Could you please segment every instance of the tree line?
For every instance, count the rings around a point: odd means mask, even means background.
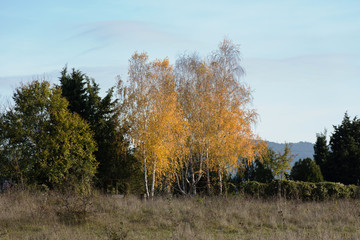
[[[127,81],[117,78],[116,86],[109,89],[104,97],[99,95],[100,88],[96,81],[79,70],[63,68],[58,84],[53,85],[42,79],[22,84],[13,93],[13,104],[2,111],[0,115],[0,176],[23,187],[29,185],[44,186],[55,189],[70,189],[83,193],[89,192],[93,186],[110,191],[114,189],[126,193],[144,193],[148,198],[158,192],[191,195],[202,193],[220,195],[236,182],[254,180],[267,183],[275,178],[314,181],[323,181],[322,172],[326,180],[354,183],[358,178],[352,164],[358,166],[359,158],[356,148],[359,144],[357,118],[351,121],[346,114],[342,125],[336,127],[328,147],[324,133],[319,135],[315,147],[314,161],[306,158],[295,164],[290,173],[292,157],[290,145],[286,145],[284,152],[274,152],[252,131],[259,115],[251,106],[252,98],[251,89],[243,80],[244,71],[240,64],[240,47],[227,39],[219,43],[219,48],[203,58],[195,54],[182,54],[172,66],[167,58],[151,60],[146,53],[136,53],[130,58]],[[339,169],[347,173],[346,177],[337,173]],[[348,134],[348,142],[344,142],[344,134]]]
[[[334,131],[330,136],[329,143],[327,140],[327,131],[316,134],[316,141],[314,147],[314,154],[313,159],[309,158],[301,159],[295,163],[293,168],[285,164],[295,157],[291,154],[286,154],[289,150],[290,145],[286,145],[284,151],[284,156],[288,156],[288,161],[284,158],[281,158],[281,153],[276,153],[270,149],[261,162],[258,158],[254,163],[246,166],[244,173],[239,175],[240,181],[255,181],[264,183],[268,183],[276,178],[294,180],[308,182],[324,182],[322,181],[360,185],[360,120],[355,116],[352,120],[346,112],[340,125],[334,125]],[[284,175],[276,177],[276,162],[283,163],[279,165],[284,172]]]
[[[171,65],[168,59],[159,59],[151,61],[146,53],[135,53],[129,61],[128,81],[122,81],[119,76],[116,87],[111,88],[104,97],[100,97],[98,83],[79,70],[65,68],[61,71],[60,84],[51,86],[45,79],[23,84],[15,90],[13,97],[14,103],[1,113],[0,122],[1,131],[0,142],[1,176],[22,185],[34,184],[57,188],[70,187],[79,191],[87,191],[93,183],[102,188],[122,186],[123,190],[143,188],[146,196],[153,196],[156,191],[169,192],[173,191],[182,194],[197,194],[200,184],[210,194],[216,185],[217,191],[221,194],[223,190],[223,181],[241,165],[239,159],[244,159],[248,162],[254,161],[256,155],[260,157],[265,145],[253,132],[252,127],[256,122],[257,114],[250,104],[252,100],[251,90],[242,80],[243,70],[240,64],[240,48],[227,39],[219,44],[218,49],[205,58],[200,58],[197,54],[189,55],[185,54],[177,59],[175,66]]]

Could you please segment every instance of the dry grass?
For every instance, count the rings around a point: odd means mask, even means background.
[[[49,194],[22,192],[0,194],[0,239],[124,239],[290,239],[360,239],[360,202],[356,200],[348,200],[321,202],[304,202],[277,200],[267,201],[237,197],[222,198],[218,197],[200,198],[158,198],[154,200],[142,201],[135,197],[128,197],[120,199],[109,196],[99,195],[93,197],[90,204],[86,204],[87,214],[83,215],[79,214],[81,206],[74,203],[72,208],[64,207],[64,198],[53,193]]]

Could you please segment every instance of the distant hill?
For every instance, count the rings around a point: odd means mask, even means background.
[[[292,147],[291,148],[291,153],[293,154],[297,154],[297,156],[296,156],[291,164],[292,165],[297,161],[300,159],[303,159],[308,157],[312,159],[313,159],[314,149],[313,150],[314,145],[313,143],[307,142],[301,142],[303,141],[296,143],[290,143]],[[273,149],[276,152],[283,152],[285,145],[285,143],[278,143],[267,141],[269,147]]]

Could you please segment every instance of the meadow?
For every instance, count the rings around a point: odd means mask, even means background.
[[[152,200],[143,200],[134,196],[119,197],[97,193],[90,197],[84,198],[54,192],[24,191],[17,191],[0,194],[0,239],[30,239],[34,240],[53,239],[198,239],[285,239],[291,240],[300,239],[360,239],[360,201],[351,199],[321,201],[317,202],[313,201],[287,200],[282,198],[264,200],[242,196],[215,197],[157,197]]]

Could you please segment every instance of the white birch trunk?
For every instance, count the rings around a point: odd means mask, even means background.
[[[223,193],[223,189],[222,174],[220,169],[220,167],[218,171],[219,177],[219,194],[222,195]]]
[[[151,192],[151,196],[153,199],[154,195],[155,181],[156,166],[154,163],[152,177]]]
[[[145,189],[145,193],[147,200],[149,197],[149,190],[148,186],[147,171],[147,162],[145,157],[144,160],[144,181]]]

